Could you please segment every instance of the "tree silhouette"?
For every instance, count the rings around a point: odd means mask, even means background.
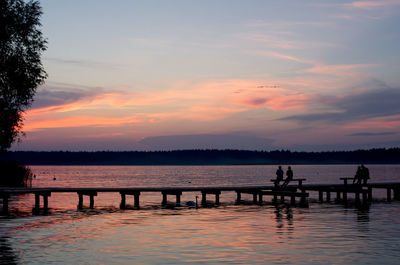
[[[33,100],[34,95],[38,86],[43,83],[47,75],[43,68],[41,61],[41,54],[46,48],[46,40],[42,37],[40,18],[42,12],[38,1],[32,1],[26,2],[22,0],[0,0],[0,151],[5,152],[10,148],[12,143],[20,138],[24,111],[29,107]]]

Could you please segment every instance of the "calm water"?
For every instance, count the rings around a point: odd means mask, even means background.
[[[120,194],[99,193],[95,200],[95,210],[76,211],[77,194],[53,194],[49,199],[50,213],[46,216],[32,216],[33,195],[14,196],[10,204],[12,217],[0,217],[0,264],[196,264],[400,264],[400,202],[385,203],[385,192],[374,192],[374,200],[369,209],[358,209],[352,206],[347,208],[331,203],[316,203],[316,194],[312,194],[309,208],[290,207],[284,204],[276,207],[267,202],[264,206],[234,205],[235,193],[227,192],[221,194],[222,206],[196,209],[184,207],[170,209],[160,208],[161,197],[160,193],[146,193],[141,196],[141,210],[119,210]],[[193,186],[268,185],[276,170],[275,166],[190,166],[186,167],[168,166],[141,167],[133,166],[124,167],[120,166],[83,166],[59,167],[35,166],[34,170],[37,176],[33,183],[33,187],[90,187]],[[295,176],[307,178],[307,183],[340,183],[339,177],[354,176],[355,165],[320,166],[294,166]],[[371,179],[376,182],[400,181],[400,165],[370,165]],[[182,201],[195,200],[197,193],[184,193]],[[250,202],[252,197],[243,197]]]

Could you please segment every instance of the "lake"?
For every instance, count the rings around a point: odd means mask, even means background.
[[[143,193],[140,198],[141,202],[140,210],[129,209],[119,210],[120,197],[118,193],[99,193],[95,200],[95,209],[77,210],[78,195],[70,193],[52,194],[49,198],[49,215],[32,215],[34,200],[32,194],[11,197],[10,207],[11,217],[0,217],[0,264],[295,264],[399,264],[400,254],[400,201],[386,202],[385,191],[376,191],[371,207],[359,209],[353,206],[345,207],[339,204],[317,202],[317,194],[311,194],[309,208],[291,207],[286,204],[274,205],[268,202],[261,206],[251,204],[252,195],[242,197],[249,202],[244,205],[235,205],[236,194],[232,192],[222,192],[220,206],[194,208],[184,207],[166,208],[161,206],[161,193]],[[37,177],[32,182],[32,187],[150,187],[173,186],[234,186],[269,185],[275,174],[276,166],[31,166]],[[306,183],[342,183],[338,178],[355,176],[356,165],[293,165],[295,178],[307,178]],[[400,165],[368,165],[372,182],[400,181]],[[190,192],[183,194],[182,201],[192,201],[201,194]],[[127,204],[133,204],[131,197],[127,197]]]

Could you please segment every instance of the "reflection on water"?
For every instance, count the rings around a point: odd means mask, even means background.
[[[0,264],[17,264],[17,257],[11,246],[9,242],[8,243],[9,238],[5,237],[0,237]]]
[[[309,208],[292,207],[286,204],[273,205],[269,203],[262,206],[256,205],[234,205],[235,193],[224,193],[221,197],[222,205],[218,207],[196,208],[180,207],[170,209],[162,208],[160,204],[162,199],[159,193],[146,193],[141,196],[142,206],[140,210],[127,209],[119,210],[120,194],[99,193],[95,200],[95,210],[85,209],[78,212],[76,208],[78,199],[76,194],[53,194],[49,199],[50,212],[47,216],[31,214],[33,199],[29,194],[13,198],[12,203],[13,217],[0,217],[0,264],[42,264],[46,263],[73,264],[233,264],[374,264],[398,264],[400,239],[400,202],[375,201],[369,208],[346,207],[332,203],[311,203]],[[113,167],[109,169],[102,168],[102,175],[112,173],[114,177],[110,183],[105,184],[100,172],[92,172],[86,168],[73,167],[73,181],[82,180],[83,184],[91,182],[93,186],[109,185],[126,181],[128,186],[135,182],[127,176],[136,171],[136,182],[144,186],[146,181],[138,175],[144,175],[145,169],[123,168],[130,172]],[[226,172],[232,179],[224,178],[217,168],[213,168],[213,173],[217,175],[216,181],[212,176],[206,176],[204,168],[195,167],[191,173],[186,166],[187,173],[193,180],[196,172],[202,173],[203,179],[197,179],[195,184],[235,183],[234,170],[229,167]],[[72,183],[67,177],[68,168],[47,168],[41,167],[42,171],[57,172],[58,185],[68,185]],[[173,183],[182,183],[181,168],[158,168],[158,182],[164,169]],[[240,176],[240,183],[261,183],[261,174],[251,178]],[[185,193],[181,201],[195,200],[196,193]],[[237,169],[243,174],[250,175],[251,167]],[[331,177],[339,178],[340,169],[333,168]],[[150,172],[155,180],[156,168],[150,168]],[[44,177],[39,175],[40,185],[45,185]],[[309,172],[310,168],[304,167],[301,172]],[[251,195],[243,198],[252,201]],[[15,209],[22,209],[17,214]],[[265,171],[269,168],[258,168]],[[173,175],[180,178],[174,180]],[[345,170],[352,168],[345,166]]]
[[[361,210],[334,205],[316,204],[309,208],[293,208],[284,204],[277,206],[268,205],[262,206],[247,205],[192,209],[185,208],[171,209],[115,210],[91,210],[56,213],[49,216],[36,216],[8,219],[0,219],[1,232],[7,232],[7,238],[2,240],[0,251],[2,258],[8,261],[21,264],[53,262],[63,264],[113,263],[132,264],[182,264],[186,263],[227,264],[353,264],[375,264],[377,259],[382,260],[382,264],[396,264],[400,255],[397,248],[400,242],[399,213],[400,203],[376,204],[368,210]]]

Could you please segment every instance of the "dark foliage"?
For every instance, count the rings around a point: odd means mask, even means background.
[[[33,174],[29,168],[14,161],[6,161],[0,160],[0,169],[1,175],[0,182],[0,186],[14,187],[19,186],[30,186],[32,180]]]
[[[348,151],[314,152],[294,152],[282,150],[280,151],[254,151],[232,150],[187,150],[146,152],[138,151],[114,152],[103,151],[101,152],[46,152],[10,152],[7,157],[29,165],[244,165],[267,164],[359,164],[363,163],[368,164],[396,164],[400,163],[400,148],[383,149],[379,149]]]
[[[43,37],[40,28],[41,24],[39,19],[42,13],[41,8],[38,1],[8,0],[0,0],[0,151],[5,152],[15,140],[19,139],[23,118],[22,114],[31,104],[37,87],[44,82],[46,75],[41,62],[41,54],[46,48],[46,41]]]

